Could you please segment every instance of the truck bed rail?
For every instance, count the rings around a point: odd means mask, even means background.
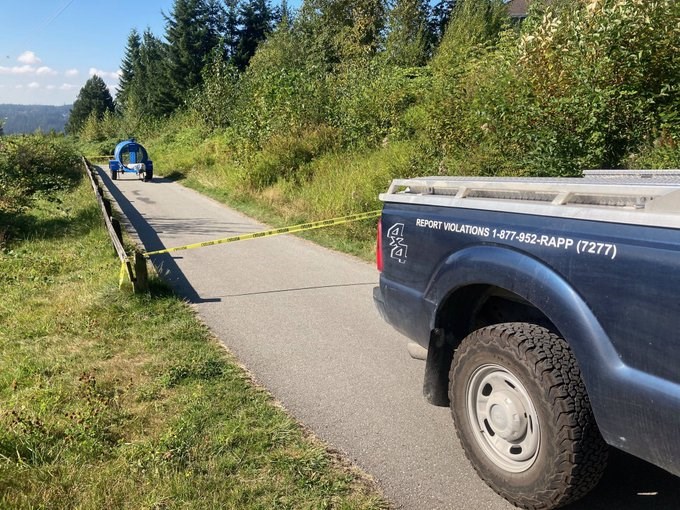
[[[381,201],[437,206],[500,211],[513,213],[575,218],[587,220],[680,228],[680,170],[651,171],[595,170],[585,172],[584,178],[564,178],[434,177],[394,180],[386,193],[380,195]]]

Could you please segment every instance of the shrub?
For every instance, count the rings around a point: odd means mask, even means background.
[[[539,11],[522,36],[519,47],[518,70],[528,94],[534,101],[534,114],[529,114],[524,124],[539,126],[542,144],[532,148],[527,144],[529,166],[534,168],[559,166],[553,159],[571,160],[573,169],[593,167],[621,167],[629,153],[650,142],[656,130],[663,126],[663,118],[677,110],[680,99],[677,82],[680,71],[680,59],[677,53],[677,42],[680,38],[679,5],[675,0],[594,0],[581,5],[580,9],[569,9],[559,3]]]
[[[4,198],[10,195],[15,196],[17,201],[22,203],[38,194],[49,195],[57,191],[71,188],[82,178],[82,169],[78,153],[70,141],[63,137],[59,136],[29,135],[31,136],[3,137],[0,141],[0,185],[3,192],[0,196]]]
[[[256,150],[275,134],[307,129],[325,123],[328,111],[328,94],[326,80],[322,70],[306,60],[308,49],[304,47],[302,39],[284,26],[272,35],[261,45],[238,84],[238,95],[233,116],[232,131],[235,139],[240,143]]]
[[[401,68],[390,65],[383,59],[375,58],[367,61],[350,63],[337,74],[329,79],[329,90],[332,91],[330,112],[332,123],[342,131],[345,147],[364,148],[374,147],[388,141],[389,138],[400,138],[408,135],[409,131],[401,121],[406,111],[417,102],[428,79],[427,71],[416,68]]]
[[[428,126],[430,136],[443,158],[447,172],[482,174],[578,175],[583,168],[624,167],[631,155],[665,137],[677,142],[680,99],[677,78],[680,74],[680,59],[676,48],[680,35],[680,4],[672,0],[610,0],[534,2],[532,11],[519,32],[511,27],[494,38],[495,28],[504,26],[483,10],[467,11],[478,0],[466,0],[456,7],[453,20],[433,64],[434,86],[427,103],[432,122]]]
[[[31,135],[15,137],[0,137],[0,247],[4,246],[10,235],[10,219],[20,213],[34,197],[40,195],[51,198],[55,192],[74,187],[83,175],[80,159],[78,154],[70,142],[61,136]]]

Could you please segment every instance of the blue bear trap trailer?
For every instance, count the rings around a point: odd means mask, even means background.
[[[149,158],[146,149],[133,138],[131,139],[122,141],[116,146],[113,158],[109,160],[109,167],[112,180],[118,179],[118,173],[132,173],[136,174],[145,181],[151,181],[153,177],[153,163]]]

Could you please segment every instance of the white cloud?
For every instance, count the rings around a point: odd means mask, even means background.
[[[59,88],[60,90],[67,91],[77,88],[76,86],[72,84],[64,83]]]
[[[20,66],[6,67],[0,66],[0,74],[33,74],[36,70],[34,66],[28,65]]]
[[[41,63],[41,59],[37,57],[35,53],[31,51],[25,51],[16,59],[21,63],[31,65],[35,65]]]
[[[79,71],[77,69],[73,68],[68,70],[63,74],[68,77],[74,77],[79,75]]]
[[[57,87],[56,86],[51,84],[44,87],[48,90],[53,90]]]
[[[122,74],[122,71],[119,69],[115,71],[110,72],[92,67],[89,70],[89,75],[92,76],[97,75],[102,78],[107,78],[112,79],[117,81]]]
[[[37,75],[53,75],[51,76],[58,74],[56,71],[51,68],[46,66],[42,66],[37,69],[36,72]]]
[[[36,89],[40,87],[40,85],[39,83],[34,81],[28,84],[28,88],[32,89]]]
[[[15,85],[15,89],[23,89],[24,87],[24,86],[20,84],[16,84],[18,85]]]

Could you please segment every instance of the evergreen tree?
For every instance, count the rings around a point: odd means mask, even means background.
[[[66,133],[78,133],[81,129],[90,115],[95,115],[98,119],[102,119],[105,112],[114,110],[114,102],[108,88],[103,79],[95,75],[89,79],[81,89],[75,102],[74,102],[66,128]]]
[[[279,8],[278,9],[278,13],[276,17],[276,26],[282,25],[289,26],[293,23],[293,13],[290,8],[286,0],[282,0]]]
[[[132,29],[128,37],[125,53],[121,66],[121,75],[116,96],[117,107],[124,110],[128,98],[134,85],[135,74],[139,71],[140,63],[140,49],[142,44],[141,37],[136,29]]]
[[[449,23],[456,4],[456,0],[441,0],[435,4],[432,9],[432,15],[430,21],[430,30],[433,35],[434,43],[438,45],[442,39]]]
[[[269,0],[249,0],[239,6],[239,24],[240,28],[238,42],[233,60],[238,69],[243,70],[247,67],[259,44],[266,39],[267,35],[272,31],[274,23],[274,13],[268,1]]]
[[[401,67],[411,67],[423,65],[428,57],[432,40],[428,24],[428,3],[423,0],[398,0],[388,15],[389,32],[387,37],[385,52],[388,62]]]
[[[212,50],[221,43],[224,26],[224,11],[220,3],[214,0],[175,0],[171,14],[165,17],[166,23],[166,38],[168,42],[168,59],[169,69],[168,78],[172,86],[172,94],[171,99],[174,107],[180,106],[185,100],[187,93],[202,83],[202,71]]]
[[[240,31],[239,27],[238,0],[225,0],[224,21],[224,28],[222,37],[225,48],[226,58],[233,61],[236,54],[239,40],[239,35]]]
[[[174,91],[169,77],[168,60],[168,47],[147,28],[144,32],[140,49],[139,68],[135,75],[131,92],[128,102],[133,99],[136,107],[143,116],[156,118],[168,115],[173,112],[176,106]]]

